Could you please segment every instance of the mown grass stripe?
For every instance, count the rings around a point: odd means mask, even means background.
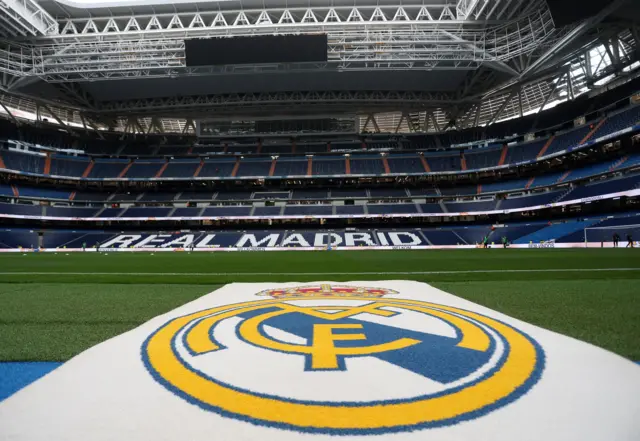
[[[356,271],[352,272],[295,272],[124,272],[120,271],[116,272],[70,272],[60,271],[38,272],[27,271],[17,272],[0,272],[0,276],[5,275],[81,275],[93,276],[114,275],[147,276],[262,276],[312,276],[335,275],[427,275],[450,274],[479,274],[502,273],[524,273],[573,272],[640,271],[640,268],[547,268],[545,269],[500,269],[496,270],[492,269],[482,270],[447,270],[425,271],[396,271],[374,272],[360,272]]]

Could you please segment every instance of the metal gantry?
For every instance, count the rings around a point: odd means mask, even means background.
[[[24,45],[6,44],[2,47],[0,69],[14,75],[43,77],[48,81],[71,81],[106,80],[133,77],[166,77],[199,74],[200,70],[186,67],[184,39],[276,34],[326,33],[328,37],[328,63],[302,66],[296,68],[320,70],[327,68],[345,70],[376,69],[475,69],[487,62],[513,75],[517,73],[508,63],[516,57],[528,54],[543,41],[552,37],[555,31],[549,10],[544,2],[534,0],[540,7],[512,20],[458,18],[454,5],[412,6],[379,6],[291,8],[279,8],[102,17],[70,18],[59,23],[59,33],[36,38],[34,44]],[[225,67],[225,72],[242,67]],[[254,71],[270,67],[254,66]],[[207,74],[216,73],[216,69],[210,69]],[[15,64],[18,56],[23,62]]]
[[[624,0],[615,0],[603,12],[585,22],[562,28],[555,27],[549,10],[544,0],[458,0],[456,4],[424,5],[371,5],[294,8],[281,6],[264,9],[222,9],[209,11],[78,17],[67,18],[41,29],[23,27],[21,32],[13,32],[10,40],[0,40],[0,90],[12,94],[30,82],[45,79],[71,98],[69,105],[38,99],[37,114],[48,113],[56,120],[82,126],[121,127],[133,132],[143,128],[155,131],[189,128],[186,122],[202,113],[221,115],[255,115],[271,112],[360,112],[370,126],[418,131],[440,131],[453,121],[457,128],[474,127],[540,110],[555,102],[574,97],[619,74],[626,74],[637,63],[640,31],[635,25],[597,24]],[[139,78],[173,78],[181,76],[371,70],[465,70],[468,74],[456,93],[341,91],[319,93],[310,91],[255,94],[229,94],[129,100],[97,103],[81,88],[81,82]],[[186,67],[184,39],[302,33],[326,33],[328,37],[328,62],[318,63],[198,67]],[[30,99],[2,96],[0,100],[10,108],[13,101],[24,107]],[[28,4],[34,0],[0,0]]]

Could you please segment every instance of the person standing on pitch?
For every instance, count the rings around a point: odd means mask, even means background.
[[[86,242],[83,242],[82,245],[82,251],[85,252],[86,250]]]
[[[483,240],[483,248],[488,248],[488,243],[489,237],[490,236],[486,235]]]
[[[507,248],[508,246],[508,240],[507,236],[503,236],[502,239],[503,248]]]
[[[619,233],[614,233],[613,238],[613,245],[614,247],[618,247],[619,242],[620,238],[621,237],[617,234]]]
[[[634,247],[631,233],[628,233],[626,237],[628,242],[626,246],[627,248],[629,247],[633,248]]]

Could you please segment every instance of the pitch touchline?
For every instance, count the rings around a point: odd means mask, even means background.
[[[160,276],[162,275],[175,276],[276,276],[280,275],[285,276],[312,276],[335,275],[426,275],[449,274],[492,273],[527,273],[550,272],[588,272],[619,271],[640,271],[640,268],[571,268],[565,269],[552,268],[548,269],[520,269],[498,270],[454,270],[432,271],[402,271],[380,272],[188,272],[164,272],[160,273],[148,272],[0,272],[0,276],[5,275],[91,275],[99,276],[106,275]]]

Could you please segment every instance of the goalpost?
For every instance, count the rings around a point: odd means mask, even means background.
[[[626,247],[628,243],[628,236],[630,234],[634,243],[634,247],[638,247],[638,240],[640,240],[640,224],[632,224],[628,225],[602,226],[590,227],[584,228],[584,237],[585,247],[613,247],[614,245],[613,239],[616,233],[619,237],[619,247]]]

